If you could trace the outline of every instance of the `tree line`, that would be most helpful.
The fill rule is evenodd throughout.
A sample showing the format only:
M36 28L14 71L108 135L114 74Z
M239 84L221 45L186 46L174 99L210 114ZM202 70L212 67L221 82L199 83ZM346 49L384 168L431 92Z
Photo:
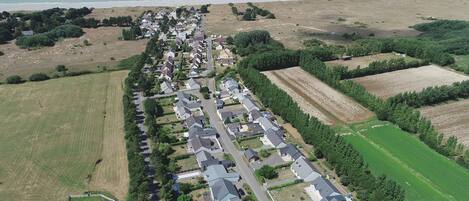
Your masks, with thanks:
M440 103L451 100L456 100L459 98L469 98L469 82L467 79L466 81L456 82L451 85L437 86L430 87L426 88L419 92L405 92L389 98L388 101L392 104L405 104L412 107L417 108L428 105L432 105Z
M464 166L469 166L469 153L468 149L464 154L463 145L457 143L457 140L454 136L444 142L443 135L437 132L435 128L432 126L431 122L422 116L419 111L405 104L397 102L384 101L368 92L364 87L350 80L340 80L342 73L336 69L327 67L324 63L313 55L305 54L301 54L300 61L301 68L339 91L351 97L364 106L368 108L375 113L380 120L389 121L397 125L402 129L408 132L418 135L419 139L433 149L441 154L451 158L456 158L458 163Z
M325 158L328 162L334 168L342 183L358 193L359 200L405 200L404 190L392 180L388 179L384 176L378 177L373 176L367 166L359 152L352 147L343 137L336 134L331 127L323 124L317 119L304 113L290 96L270 82L267 77L262 74L257 70L246 66L242 66L243 62L238 64L238 71L245 84L261 101L265 106L271 108L274 113L277 114L297 128L306 143L311 144L315 147L315 153L318 158Z
M367 68L358 68L351 70L343 70L344 74L340 75L342 79L347 79L365 76L379 74L387 72L395 71L405 69L418 67L430 64L426 61L422 60L414 60L406 62L404 58L397 58L393 59L378 61L374 61L369 64ZM346 69L348 67L341 67ZM318 59L322 60L321 58Z
M237 34L233 38L233 44L237 47L235 47L233 52L238 54L242 56L246 56L252 54L262 52L267 52L279 50L283 50L284 48L283 44L272 39L269 32L262 30L255 30L248 32L241 32Z
M27 48L47 46L54 46L56 41L60 38L66 38L79 37L83 35L84 33L82 29L78 26L74 25L61 25L47 32L38 34L31 36L22 36L17 39L15 43L18 46L22 48Z

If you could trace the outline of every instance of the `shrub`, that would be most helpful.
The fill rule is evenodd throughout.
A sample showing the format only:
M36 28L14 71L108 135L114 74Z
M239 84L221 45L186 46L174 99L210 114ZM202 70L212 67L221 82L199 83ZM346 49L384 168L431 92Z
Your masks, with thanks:
M11 75L13 76L9 76L6 80L7 84L18 84L24 82L22 78L20 76L16 75Z
M256 170L256 175L260 176L266 179L273 179L277 177L278 177L278 173L276 171L274 167L267 165L265 165L260 168L261 169Z
M4 54L1 50L0 52L0 56L3 56Z
M51 78L47 75L43 73L35 73L37 74L33 74L29 77L29 81L42 81L50 79Z

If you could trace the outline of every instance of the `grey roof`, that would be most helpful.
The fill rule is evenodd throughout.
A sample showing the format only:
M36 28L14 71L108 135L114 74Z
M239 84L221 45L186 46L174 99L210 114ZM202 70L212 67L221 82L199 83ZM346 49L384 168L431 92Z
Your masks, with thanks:
M196 156L197 161L200 162L206 161L211 159L215 159L214 158L211 154L206 151L202 151L204 150L200 151L195 154Z
M228 118L230 118L230 120L233 116L233 112L229 111L223 111L225 112L221 112L220 114L222 121L224 121Z
M191 77L188 81L189 87L192 89L196 89L200 88L200 84L199 84L192 78Z
M203 138L199 136L194 136L190 138L189 138L188 142L190 146L191 146L195 153L196 152L200 151L203 148L210 150L215 147L215 141L214 143L211 139L205 138Z
M217 131L215 129L211 128L206 128L206 129L196 126L192 126L194 127L190 127L188 132L189 136L189 138L196 136L206 137L209 136L213 136L217 134Z
M34 35L34 31L33 30L30 30L26 31L21 31L21 34L24 36L33 36Z
M231 123L226 126L228 130L234 133L235 134L237 134L239 131L240 124L238 123Z
M279 149L281 155L288 155L294 159L295 160L302 156L302 155L299 151L295 146L291 144L287 144L286 146Z
M233 79L229 78L230 79L226 79L224 82L225 87L229 90L231 91L237 89L238 89L239 86L237 82Z
M277 130L277 131L270 129L264 133L264 134L267 139L276 147L282 144L282 143L285 144L283 138L283 134L282 132Z
M244 153L245 157L249 160L257 158L259 158L258 153L252 149L250 148L248 148Z
M205 123L205 121L204 123L205 117L203 116L195 116L191 115L190 117L185 120L185 126L186 124L187 128L191 128L193 126L203 127Z
M188 94L180 91L176 93L178 100L185 102L186 102L186 103L191 101L191 96Z
M257 110L259 109L250 98L244 98L241 102L247 111L249 112L253 110Z
M260 117L262 118L259 118L259 123L265 131L266 131L270 129L275 130L279 130L279 128L274 125L270 120L264 117Z
M307 182L310 182L316 179L321 176L319 173L317 173L312 165L308 160L303 157L299 157L292 165L292 169L296 172L297 176Z
M166 81L162 82L160 85L161 91L162 91L167 94L168 93L172 93L173 91L173 90L170 83Z
M176 109L178 113L182 116L185 116L187 113L187 115L191 115L191 113L185 106L184 108L184 104L181 103L183 102L177 102L176 105Z
M214 201L228 201L239 200L239 195L238 191L232 182L229 181L225 179L219 179L211 186L212 194L213 192Z
M315 179L311 182L315 189L319 191L319 194L324 198L320 200L322 201L344 201L347 199L342 195L341 195L335 187L326 179L325 179L321 176Z
M217 165L212 165L208 166L204 172L203 171L204 179L210 184L208 185L213 185L214 182L219 179L226 179L232 182L235 182L239 180L240 178L239 174L237 173L228 173L224 165L219 164L215 164Z
M263 116L259 110L253 110L249 112L249 114L250 118L254 121L261 117L263 117Z
M256 123L248 123L244 125L248 127L248 129L249 130L238 133L241 137L244 137L251 136L263 133L264 131L260 125Z
M199 103L196 101L184 101L180 99L179 99L177 103L176 104L177 107L178 105L186 108L190 110L191 109L195 109L200 108L200 103Z

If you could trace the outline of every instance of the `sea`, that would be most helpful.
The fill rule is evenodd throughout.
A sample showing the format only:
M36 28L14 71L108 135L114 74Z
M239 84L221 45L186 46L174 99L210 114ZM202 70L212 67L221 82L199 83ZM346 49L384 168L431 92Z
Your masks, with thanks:
M41 10L45 9L58 7L63 8L78 8L86 6L87 7L99 8L122 7L150 6L172 6L191 5L214 4L242 3L253 2L260 2L281 1L283 0L0 0L0 11L14 11Z

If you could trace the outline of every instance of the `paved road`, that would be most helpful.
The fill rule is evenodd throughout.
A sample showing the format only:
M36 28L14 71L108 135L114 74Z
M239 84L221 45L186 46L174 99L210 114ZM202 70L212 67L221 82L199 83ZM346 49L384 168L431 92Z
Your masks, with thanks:
M150 196L152 201L158 201L158 191L156 183L154 179L154 171L150 156L151 156L152 150L149 139L147 133L147 129L144 125L145 116L144 115L143 102L145 99L142 92L134 92L134 103L136 106L137 117L136 115L137 125L140 131L140 146L141 154L143 155L145 163L145 171L148 177L153 183L149 185L150 192Z

